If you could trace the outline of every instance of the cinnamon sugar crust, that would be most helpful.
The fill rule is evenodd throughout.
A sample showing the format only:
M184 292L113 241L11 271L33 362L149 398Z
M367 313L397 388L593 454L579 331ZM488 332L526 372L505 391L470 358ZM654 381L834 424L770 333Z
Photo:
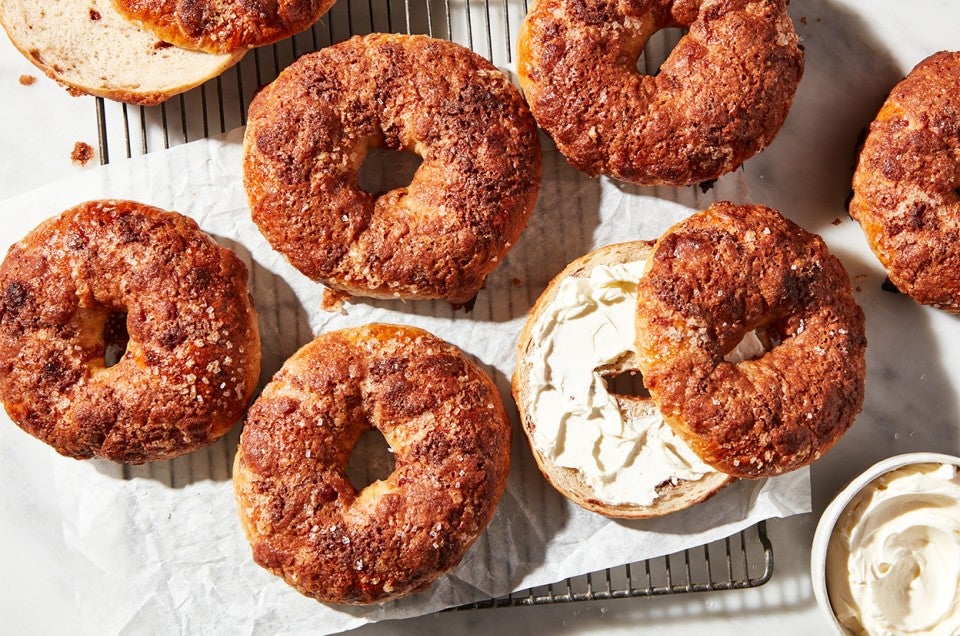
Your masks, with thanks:
M522 87L538 124L547 131L573 166L592 176L603 174L642 185L685 185L714 179L733 170L771 142L785 120L803 70L803 55L783 0L538 0L524 21L518 40L518 71ZM654 76L639 73L635 65L650 35L668 26L689 29Z
M300 58L257 95L250 107L244 142L244 180L254 220L271 245L308 277L347 294L387 298L443 298L460 305L471 300L526 226L539 189L541 156L535 123L519 93L493 65L460 45L423 36L372 34L347 41ZM369 148L374 147L412 151L424 158L410 185L376 197L360 189L357 174Z
M254 560L306 595L325 602L355 604L382 602L422 589L457 564L489 522L506 484L512 430L495 387L486 375L453 346L418 328L376 324L322 334L290 358L251 408L236 457L234 479L240 519L252 547ZM358 492L345 473L350 455L363 431L378 428L395 454L395 471Z
M781 216L776 210L759 206L738 206L724 201L675 225L658 241L638 287L637 344L644 382L668 422L704 461L727 474L747 478L770 476L803 467L828 450L850 426L863 403L865 371L864 314L853 298L850 281L840 261L829 254L822 240ZM756 330L774 346L760 358L733 364L723 359L749 331Z
M938 52L918 64L908 76L893 89L871 126L861 151L853 181L854 194L849 207L850 215L859 222L872 249L886 269L895 287L919 302L960 314L960 52Z
M184 48L219 54L231 53L272 43L293 35L310 27L330 9L336 0L112 0L114 6L120 14L165 42Z
M219 246L189 218L128 200L86 202L40 225L10 249L0 268L0 396L11 419L27 432L50 445L61 454L76 458L102 457L120 462L138 463L169 458L194 450L219 438L241 418L257 382L260 356L256 316L247 288L247 268L231 251ZM117 363L108 367L109 348L123 353Z

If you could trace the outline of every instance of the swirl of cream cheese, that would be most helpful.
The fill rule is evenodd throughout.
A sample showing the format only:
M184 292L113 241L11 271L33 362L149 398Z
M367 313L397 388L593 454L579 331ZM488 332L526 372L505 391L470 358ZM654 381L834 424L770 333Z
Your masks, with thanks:
M831 536L827 554L827 585L832 607L840 623L853 634L884 635L907 634L949 636L960 634L960 473L957 466L946 464L918 464L901 468L885 474L873 481L850 502L841 515Z
M626 418L599 369L635 352L636 283L644 275L644 261L594 267L587 278L568 277L562 280L555 298L542 312L533 330L532 368L529 375L530 397L526 407L537 425L533 439L538 450L555 464L578 470L602 502L613 505L626 504L650 505L658 496L657 487L665 482L696 481L713 472L671 428L652 404L641 416ZM763 345L752 331L727 359L737 361L763 354Z

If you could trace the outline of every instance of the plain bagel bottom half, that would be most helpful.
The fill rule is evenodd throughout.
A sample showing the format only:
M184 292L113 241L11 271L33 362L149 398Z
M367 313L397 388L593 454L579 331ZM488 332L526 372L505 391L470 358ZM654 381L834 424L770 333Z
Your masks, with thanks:
M656 486L656 498L649 504L609 502L580 470L557 463L556 458L537 446L536 429L547 422L538 422L531 407L536 389L530 385L534 370L534 358L541 343L536 332L538 323L556 300L563 281L570 278L588 279L596 268L603 266L617 266L627 263L646 262L654 243L644 240L606 246L573 261L552 280L535 304L520 335L516 369L512 381L513 394L519 409L523 429L534 457L543 475L560 493L583 508L612 518L639 519L655 517L678 511L708 499L735 480L720 471L712 471L695 480L666 480ZM632 428L657 408L649 396L613 394L627 428ZM612 363L597 369L604 378L639 372L635 353L627 352Z

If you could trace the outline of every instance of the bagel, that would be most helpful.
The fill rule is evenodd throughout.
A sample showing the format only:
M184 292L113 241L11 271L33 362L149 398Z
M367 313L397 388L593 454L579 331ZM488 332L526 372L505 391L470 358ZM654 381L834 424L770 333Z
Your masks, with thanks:
M905 79L894 87L870 128L861 151L853 180L853 197L849 206L850 215L859 222L873 251L886 269L891 283L920 303L931 305L955 314L960 312L960 52L938 52L919 63Z
M195 52L168 45L123 19L107 0L46 0L39 2L24 0L4 0L0 5L0 21L15 47L29 60L51 78L74 91L138 105L155 105L175 95L186 91L220 74L243 58L243 51L219 55Z
M641 185L686 185L710 180L732 171L771 142L785 120L803 70L803 56L784 0L624 0L538 0L522 23L518 41L518 75L534 116L572 165L592 176L602 174ZM638 74L636 64L650 35L666 27L681 27L688 30L655 75Z
M707 467L667 425L649 396L615 394L608 385L609 377L638 371L634 342L635 289L654 242L638 241L607 246L576 259L554 278L536 302L521 333L512 387L523 427L533 455L543 475L562 494L587 510L616 518L646 518L669 514L711 497L732 481L732 477ZM601 416L604 424L594 424Z
M165 41L184 48L216 54L229 54L272 43L296 34L310 27L330 9L336 0L112 0L116 10L127 19Z
M102 457L119 462L140 463L174 457L211 443L228 431L242 416L258 379L260 354L256 315L248 292L246 266L229 250L219 246L187 217L130 201L87 201L45 222L11 247L0 268L0 399L13 422L64 455L76 458ZM109 349L124 351L115 365L108 366Z
M864 402L865 344L863 312L853 298L849 277L838 259L829 254L824 242L770 208L721 202L673 226L657 241L637 288L636 326L638 362L645 384L669 424L707 464L734 477L757 478L783 473L807 465L828 450L849 427ZM757 331L774 346L759 358L734 364L724 358L750 331Z
M271 245L307 276L345 294L385 298L446 299L457 305L473 300L489 274L519 237L533 209L540 183L540 149L535 124L518 91L487 61L458 44L421 36L373 34L352 39L299 58L251 102L244 140L243 176L254 220ZM358 186L358 172L369 148L379 147L417 152L423 159L410 185L375 197Z
M458 563L489 522L506 484L509 462L511 427L493 382L457 348L420 329L381 323L324 333L290 357L250 409L235 461L234 484L241 523L251 544L254 560L306 595L328 603L361 604L387 601L422 589ZM393 473L358 492L345 473L348 460L361 434L372 427L381 431L396 459Z

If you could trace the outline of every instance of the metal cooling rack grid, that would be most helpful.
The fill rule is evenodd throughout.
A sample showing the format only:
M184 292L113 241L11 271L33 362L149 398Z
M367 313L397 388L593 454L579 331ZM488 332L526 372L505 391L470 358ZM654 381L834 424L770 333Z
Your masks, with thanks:
M502 67L511 65L513 47L528 0L376 0L341 0L311 29L286 40L249 52L240 63L219 77L155 107L138 107L95 99L101 164L109 163L112 159L134 157L225 132L245 124L246 109L256 89L273 80L283 68L301 55L356 35L380 31L427 35L457 41ZM595 572L452 609L468 609L522 606L751 588L768 582L773 573L773 552L764 521L725 539L670 555ZM664 58L680 35L666 30L652 38L640 63L655 73L655 60Z

